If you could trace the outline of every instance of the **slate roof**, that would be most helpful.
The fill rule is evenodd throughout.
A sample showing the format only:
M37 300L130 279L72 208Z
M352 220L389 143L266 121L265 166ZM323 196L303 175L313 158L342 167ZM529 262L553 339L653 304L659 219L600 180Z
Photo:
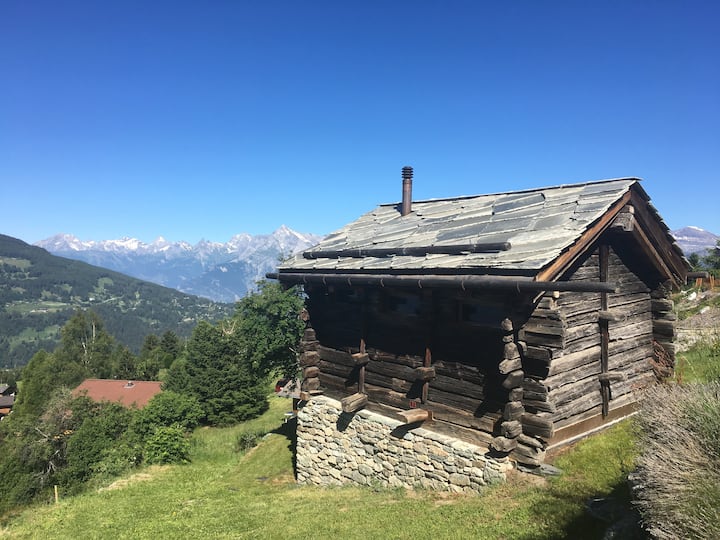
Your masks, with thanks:
M73 396L85 395L94 401L99 402L103 401L116 402L126 407L134 406L138 408L142 408L149 402L152 397L161 392L161 382L153 381L135 381L119 380L97 379L87 379L72 391Z
M512 273L532 275L554 260L573 243L620 198L634 186L644 194L637 178L622 178L522 191L412 202L412 214L401 216L397 204L381 205L323 239L317 246L280 265L279 272L325 273L342 272L390 272L419 274L462 269L469 273L488 271L501 274ZM391 250L433 247L434 251L443 251L442 247L488 243L510 243L509 249L484 253L425 253L409 255L358 256L357 250L387 248ZM356 256L351 256L315 257L320 252L337 251L349 253L353 249Z

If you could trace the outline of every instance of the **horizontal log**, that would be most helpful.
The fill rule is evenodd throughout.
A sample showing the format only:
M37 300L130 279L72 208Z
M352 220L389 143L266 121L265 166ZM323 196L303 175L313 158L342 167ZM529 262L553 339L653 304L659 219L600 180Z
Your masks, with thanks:
M299 343L299 347L298 348L300 352L312 351L316 350L319 343L317 340L304 340Z
M622 381L626 380L626 376L624 373L612 372L605 373L601 373L598 377L599 381L603 383L608 382L618 381Z
M289 272L265 274L268 279L276 279L284 283L336 285L352 287L372 286L377 287L447 288L464 290L485 289L496 289L515 290L521 292L570 291L616 292L616 284L608 282L536 281L531 279L514 276L464 275L455 276L424 274L415 275L323 273L309 272L305 273Z
M502 422L500 428L500 433L503 437L514 438L522 434L522 424L517 420L511 420Z
M531 447L537 448L543 450L547 447L547 444L543 441L534 437L525 434L521 434L517 436L518 442L526 446Z
M552 349L546 347L538 346L532 346L528 345L525 352L525 356L528 358L541 361L548 363L552 360L553 356Z
M319 354L315 351L308 351L300 354L298 360L300 367L306 367L313 366L318 364L320 359Z
M674 309L674 303L672 300L665 298L659 299L651 299L651 308L653 312L661 313L666 312L672 312Z
M622 322L627 320L627 314L617 311L604 310L600 310L598 313L598 319L601 321L618 322Z
M509 342L504 344L503 351L503 359L514 359L520 357L520 352L519 348L517 344L513 342Z
M502 406L498 404L493 405L492 403L484 402L481 409L474 411L470 411L449 406L445 404L434 402L431 397L424 405L427 409L432 410L434 420L441 420L467 427L479 429L491 434L496 433L496 429L502 421Z
M303 378L310 378L317 377L320 371L319 367L315 366L308 366L310 367L306 367L303 371Z
M453 245L433 245L421 247L368 248L352 248L337 250L329 250L313 249L302 252L305 259L318 259L323 258L336 259L341 257L356 258L363 258L367 257L380 258L391 256L408 256L423 257L429 254L438 254L459 255L467 253L495 253L509 250L512 245L508 242L497 242L493 243L477 243Z
M530 412L539 412L537 411L553 413L556 412L556 408L553 403L545 400L523 399L522 402L523 407Z
M303 337L303 341L307 342L310 341L317 341L316 338L316 334L314 329L312 328L307 328L304 330Z
M587 364L591 364L599 361L601 353L601 347L598 343L586 349L569 354L553 360L548 369L547 377L552 377L559 374L565 373L571 370ZM599 335L597 341L599 342Z
M357 393L346 397L341 400L341 405L343 412L348 413L352 413L357 411L366 406L368 402L368 395L360 393Z
M518 420L523 415L525 411L522 402L509 402L505 404L503 411L503 416L504 420Z
M340 350L320 345L322 346L318 346L318 353L321 359L327 361L349 367L355 367L355 362L349 352Z
M510 372L501 383L503 388L509 390L517 387L521 387L525 376L523 370L515 370L517 371Z
M321 385L319 377L313 377L311 378L306 378L302 380L301 386L301 390L306 391L312 391L319 390Z
M431 389L439 390L450 393L477 399L481 400L485 397L484 384L470 381L461 380L441 375L437 375L435 379L432 382Z
M491 445L492 448L499 452L506 453L510 452L517 447L517 440L513 438L509 438L501 436L493 438Z
M368 354L363 352L364 353L355 353L351 355L351 357L353 361L356 366L361 366L366 365L369 361L370 359Z
M513 371L518 370L522 368L522 363L520 357L508 359L503 359L498 365L498 369L499 373L503 374L507 374Z
M510 390L509 391L507 397L507 401L521 401L524 395L524 391L522 387L517 387Z
M432 420L432 415L431 411L423 409L410 409L397 412L395 418L401 421L405 424L409 424L421 422L428 420Z
M521 421L523 428L523 432L527 435L534 435L548 439L552 437L554 430L553 420L549 418L530 413L526 413L521 416Z

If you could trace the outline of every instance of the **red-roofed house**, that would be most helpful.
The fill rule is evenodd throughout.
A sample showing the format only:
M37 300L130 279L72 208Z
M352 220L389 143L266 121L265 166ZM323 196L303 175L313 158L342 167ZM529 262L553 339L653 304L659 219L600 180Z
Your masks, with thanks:
M134 406L141 410L149 402L152 397L161 392L161 382L157 381L135 381L100 379L85 379L78 387L73 390L73 396L79 396L84 395L96 402L105 401L116 402L126 407Z

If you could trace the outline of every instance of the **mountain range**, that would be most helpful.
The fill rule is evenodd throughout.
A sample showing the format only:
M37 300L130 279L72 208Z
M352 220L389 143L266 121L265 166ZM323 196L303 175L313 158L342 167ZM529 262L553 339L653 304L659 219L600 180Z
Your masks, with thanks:
M688 226L671 232L674 237L686 256L697 253L701 256L707 255L707 250L716 246L720 236L695 226Z
M108 269L95 267L84 262L52 255L45 250L11 237L0 234L0 368L22 366L40 349L53 351L61 336L61 329L77 310L92 310L100 316L110 334L137 354L147 334L161 335L168 330L183 338L187 338L200 320L216 321L233 315L235 305L222 304L128 276Z
M70 234L59 234L34 244L56 255L86 262L93 265L114 270L133 277L220 302L235 302L253 290L257 281L264 278L266 273L274 270L280 260L317 244L322 237L314 234L297 232L283 225L271 234L261 235L239 234L224 243L203 240L193 245L183 241L169 242L161 237L150 243L145 243L133 238L124 238L115 240L83 241ZM688 226L671 232L687 257L694 252L702 256L718 242L719 236L694 226Z
M176 289L185 293L200 296L219 302L235 302L253 290L257 281L264 278L266 273L274 270L280 260L312 246L321 240L321 236L305 233L299 233L283 225L271 234L261 235L237 234L224 244L202 240L194 245L184 242L169 242L161 237L148 244L132 238L123 238L118 240L82 241L70 234L60 234L36 243L40 247L55 255L86 262L93 265L111 269L133 277Z

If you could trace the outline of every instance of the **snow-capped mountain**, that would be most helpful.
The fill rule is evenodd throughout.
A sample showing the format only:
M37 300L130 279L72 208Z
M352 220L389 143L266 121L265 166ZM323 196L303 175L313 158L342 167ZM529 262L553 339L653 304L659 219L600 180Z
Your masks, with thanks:
M59 234L35 244L53 254L107 268L148 281L221 302L234 302L255 288L255 283L277 267L278 261L314 245L322 239L317 235L297 232L283 225L271 234L261 235L237 234L225 243L212 242L203 240L194 245L184 242L169 242L161 237L148 244L132 238L97 241L83 241L70 234Z
M720 236L695 226L688 226L671 232L678 244L683 250L686 257L693 253L697 253L702 256L705 255L707 250L716 246Z

